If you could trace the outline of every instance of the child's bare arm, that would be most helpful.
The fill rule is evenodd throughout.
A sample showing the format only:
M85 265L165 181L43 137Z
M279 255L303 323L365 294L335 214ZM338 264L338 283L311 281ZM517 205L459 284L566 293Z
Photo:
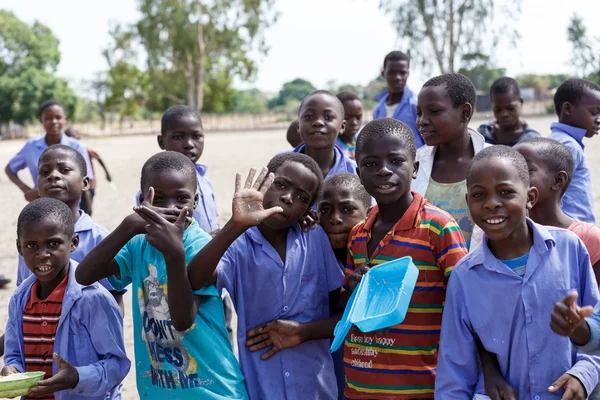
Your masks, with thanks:
M518 397L516 389L509 384L504 378L500 372L496 355L487 351L479 340L476 340L477 349L481 360L484 374L484 382L486 394L493 400L516 400Z
M30 202L40 197L37 188L31 188L20 179L17 174L12 171L8 165L7 165L5 169L5 173L6 173L10 181L16 185L24 194L26 200Z
M95 153L95 158L101 166L103 169L105 173L107 181L112 181L112 178L110 173L109 172L107 167L98 153Z

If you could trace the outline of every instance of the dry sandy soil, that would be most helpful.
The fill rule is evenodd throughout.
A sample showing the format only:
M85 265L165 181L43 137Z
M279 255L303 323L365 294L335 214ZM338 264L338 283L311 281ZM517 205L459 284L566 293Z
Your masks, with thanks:
M96 169L99 178L96 198L94 206L94 221L113 230L131 210L134 204L134 197L139 187L140 169L147 158L159 150L154 136L129 136L125 137L98 138L83 140L87 145L97 151L104 159L113 175L117 191L111 190L100 170ZM208 133L202 162L209 166L208 175L212 181L215 189L222 223L231 215L230 201L233 191L235 172L246 172L251 166L260 167L266 164L274 154L289 147L285 140L285 131L261 131L263 132ZM20 191L2 173L0 179L0 203L3 209L0 213L0 242L0 272L16 280L17 253L15 246L17 216L26 202ZM600 139L587 140L586 152L592 171L592 176L598 179L593 182L597 200L600 195ZM23 141L0 141L0 166L3 170L8 161L23 145ZM127 352L133 359L133 327L131 317L131 291L126 296L126 314L125 325ZM0 324L4 324L7 317L7 305L15 283L0 291ZM551 116L528 118L528 122L534 128L545 134L549 131L550 123L556 120ZM133 367L124 384L124 399L133 399L138 398L135 386L135 373ZM30 181L30 177L27 171L22 171L22 176ZM600 215L600 204L596 201L596 215ZM479 122L473 121L472 126L477 127Z

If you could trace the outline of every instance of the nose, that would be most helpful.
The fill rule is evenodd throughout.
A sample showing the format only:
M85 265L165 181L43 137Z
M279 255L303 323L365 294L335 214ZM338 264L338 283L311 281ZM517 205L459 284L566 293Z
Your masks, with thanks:
M329 220L329 224L332 226L338 226L343 224L343 221L339 212L335 210L334 210L331 215L330 219Z
M392 174L392 173L387 162L384 162L381 167L377 173L378 176L387 176Z
M501 202L499 200L496 196L489 196L487 200L484 204L485 209L494 210L500 207L501 206Z
M190 149L194 147L192 141L192 140L193 139L189 138L184 141L184 146L186 149Z
M281 195L280 200L283 204L290 206L294 203L293 202L292 196L290 193L286 193Z
M35 258L38 260L45 260L49 258L50 257L50 253L47 249L46 247L40 247L37 252L36 251Z
M324 123L321 117L317 117L319 118L315 118L312 125L314 127L320 127L324 126Z
M60 180L61 176L56 169L53 169L48 175L48 180L51 181L55 181Z

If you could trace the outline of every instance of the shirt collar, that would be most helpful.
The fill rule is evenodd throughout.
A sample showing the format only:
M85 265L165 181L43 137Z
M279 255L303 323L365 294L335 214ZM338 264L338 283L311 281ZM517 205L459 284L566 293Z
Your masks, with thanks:
M341 170L345 171L344 166L344 155L342 151L338 146L334 144L333 148L334 154L334 164L329 173L328 172L328 176L338 172ZM306 145L303 143L297 147L293 149L293 152L305 154L305 149ZM323 177L326 178L328 177Z
M46 135L43 136L39 138L34 142L36 146L37 147L41 149L45 149L50 146L48 146L46 140ZM61 133L61 138L59 144L64 145L69 145L70 141L69 142L69 137L63 133Z
M83 211L84 210L79 210L79 218L75 224L74 229L75 232L78 233L84 231L90 230L92 229L94 225L93 221L90 216Z
M195 164L195 167L197 172L200 176L204 177L206 173L208 168L206 165L200 164Z
M46 299L43 300L39 298L37 293L37 289L40 284L38 279L32 286L31 291L30 298L32 305L50 301L55 302L62 302L66 291L69 278L69 274L67 274L59 284Z
M584 129L578 128L573 126L561 123L551 123L551 131L559 131L565 133L575 139L581 146L583 148L585 147L582 141L584 136L588 132Z
M267 241L264 237L260 231L257 226L252 227L246 231L246 235L255 243L260 245L264 245ZM288 229L287 236L291 233L296 237L300 234L300 228L298 222L292 226Z
M403 231L410 230L417 226L420 222L420 212L427 201L417 192L411 191L413 196L413 200L411 204L399 221L393 226L392 231ZM371 232L379 211L378 206L375 206L370 212L364 225L361 230Z

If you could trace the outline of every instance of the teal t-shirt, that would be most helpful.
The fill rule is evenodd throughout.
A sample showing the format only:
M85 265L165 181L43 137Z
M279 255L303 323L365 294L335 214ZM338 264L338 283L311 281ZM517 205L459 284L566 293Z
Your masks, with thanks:
M526 266L528 259L529 253L526 253L526 254L520 257L514 259L508 260L501 260L501 262L508 266L510 268L518 275L523 278L526 272Z
M119 291L132 283L135 361L138 394L143 399L248 399L239 364L232 351L226 329L222 302L216 287L212 284L194 292L201 300L194 323L188 331L180 332L173 328L167 300L167 284L166 265L162 254L147 242L144 235L137 235L124 246L115 258L120 268L120 279L113 275L108 281ZM187 264L211 238L195 221L184 232L183 240Z

